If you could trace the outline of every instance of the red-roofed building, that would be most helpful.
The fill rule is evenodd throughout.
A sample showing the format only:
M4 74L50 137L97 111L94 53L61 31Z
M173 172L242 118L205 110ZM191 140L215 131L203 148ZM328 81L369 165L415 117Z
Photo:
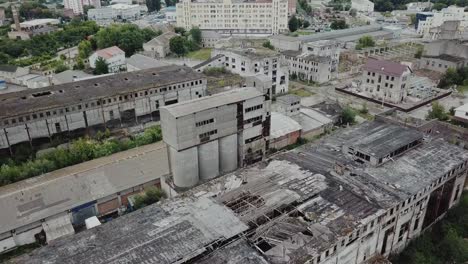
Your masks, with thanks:
M374 98L387 102L396 103L400 103L405 101L408 93L408 80L412 72L408 66L392 61L380 60L369 58L363 68L362 86L367 94L369 94Z
M104 59L107 63L109 67L109 72L111 72L115 73L120 71L124 69L126 64L125 57L125 52L116 46L114 46L107 48L99 50L98 50L89 57L89 61L91 68L95 68L96 61L100 58Z

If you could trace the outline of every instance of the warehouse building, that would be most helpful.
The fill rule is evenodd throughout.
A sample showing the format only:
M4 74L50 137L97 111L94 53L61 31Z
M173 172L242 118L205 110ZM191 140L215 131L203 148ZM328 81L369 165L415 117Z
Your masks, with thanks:
M160 186L160 177L169 174L166 145L159 142L79 164L58 170L33 178L5 186L0 188L0 253L19 246L36 242L50 242L59 237L72 234L83 227L86 218L97 216L102 219L116 216L126 210L129 202L128 197L137 193L150 186Z
M49 141L55 136L69 137L81 135L91 130L126 127L159 120L159 107L204 96L206 91L206 80L204 76L187 67L177 66L162 67L85 80L31 90L27 90L0 95L0 123L0 149L11 149L16 144L24 142L34 146Z
M205 181L263 159L268 148L268 142L270 130L270 101L265 99L265 94L254 88L242 88L164 107L161 108L161 123L164 140L168 146L172 175L175 186L185 188L194 186L201 181Z
M386 257L403 249L416 237L438 220L453 206L459 202L467 171L468 151L451 144L444 139L425 135L418 130L379 121L373 121L349 128L294 150L281 153L255 165L215 179L173 198L164 201L74 236L60 238L54 243L22 257L16 261L26 263L106 263L124 260L135 263L222 263L226 259L233 263L282 263L343 264L366 263L374 258ZM378 155L399 152L390 159L384 159L376 165L364 156L369 151ZM420 141L416 145L408 145L407 136Z

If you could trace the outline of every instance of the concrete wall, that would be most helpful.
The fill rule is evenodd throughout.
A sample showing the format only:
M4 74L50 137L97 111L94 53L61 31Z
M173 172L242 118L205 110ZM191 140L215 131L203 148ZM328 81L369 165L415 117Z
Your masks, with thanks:
M219 158L220 170L221 174L222 174L234 171L238 166L237 140L237 134L232 134L234 135L227 136L219 139L219 153L220 157Z
M468 59L457 62L450 61L444 60L437 58L433 58L423 57L421 58L421 62L420 64L421 68L439 72L444 73L446 72L448 68L451 68L456 69L461 68L468 64Z
M174 184L179 187L186 188L195 186L199 181L198 150L196 146L182 151L178 151L173 148L169 146L169 154Z
M202 144L198 146L198 154L199 172L200 180L208 180L213 178L219 175L219 170L220 166L219 162L220 158L219 153L219 147L218 140L215 140Z

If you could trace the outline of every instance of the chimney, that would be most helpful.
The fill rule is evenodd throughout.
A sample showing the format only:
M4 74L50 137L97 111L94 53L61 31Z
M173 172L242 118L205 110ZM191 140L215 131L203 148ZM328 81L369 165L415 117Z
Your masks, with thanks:
M17 5L12 5L11 8L12 8L12 12L15 25L15 27L16 31L21 31L20 23L19 18L19 11L16 6Z

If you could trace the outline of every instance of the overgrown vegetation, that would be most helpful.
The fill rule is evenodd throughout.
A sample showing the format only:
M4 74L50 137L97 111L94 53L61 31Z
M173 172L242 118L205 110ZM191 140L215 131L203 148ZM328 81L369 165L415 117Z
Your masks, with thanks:
M189 52L191 52L199 50L201 46L201 30L197 27L192 28L190 31L186 32L184 28L176 27L175 32L181 35L171 38L169 44L171 52L179 56L183 56Z
M162 134L159 126L155 126L146 129L143 133L122 141L115 139L109 138L110 134L109 131L98 133L96 139L86 138L82 138L72 142L68 148L57 148L37 158L28 160L24 162L15 163L13 160L9 160L0 166L0 186L6 185L45 173L69 166L87 161L101 157L107 156L117 152L156 142L162 140Z
M95 34L99 29L99 28L94 21L83 21L73 20L70 24L64 26L63 30L47 34L35 36L28 40L14 40L6 38L0 40L0 63L10 63L21 66L43 62L52 58L56 54L59 49L75 46L87 36ZM17 58L30 56L31 57L19 60L16 60Z
M3 263L8 261L9 260L22 255L27 254L40 247L41 245L38 243L31 243L33 244L28 244L21 246L17 247L14 249L5 253L0 254L0 263Z
M346 106L341 113L340 122L343 125L351 125L355 123L356 112L350 106Z
M103 28L101 28L93 38L95 42L98 49L101 49L113 46L117 46L124 51L126 56L128 57L132 55L137 51L142 49L143 43L144 43L161 34L161 31L156 32L149 28L141 29L137 26L133 24L111 24L113 25Z
M369 47L373 47L375 46L375 42L373 38L371 36L367 35L364 35L366 36L362 36L358 41L358 44L356 45L356 49L360 50L361 49Z
M333 7L334 10L339 11L349 11L351 7L351 0L331 0L327 5L331 7Z
M439 82L438 87L441 88L448 88L454 85L468 85L468 67L462 67L464 68L457 69L449 68L443 76Z
M294 32L298 30L300 28L306 28L310 26L310 22L306 20L300 19L299 19L294 15L289 19L288 23L288 27L290 31L290 32Z
M208 67L203 70L203 72L204 74L210 76L218 75L227 73L227 71L225 67Z
M152 204L156 203L162 199L167 197L166 193L161 189L155 187L151 187L147 189L146 189L144 193L136 195L135 194L134 201L134 207L135 209L139 209Z
M331 23L330 28L334 30L345 29L349 27L346 23L346 21L344 20L335 20Z
M426 119L430 120L433 119L437 119L441 121L447 121L449 118L449 113L447 112L446 111L443 105L442 105L437 102L433 102L432 105L432 109L430 110L429 111L426 117Z
M269 49L274 50L274 46L271 44L269 40L265 41L262 45L264 47Z
M400 254L391 258L391 262L395 264L446 264L467 263L468 259L468 192L463 193L459 204L455 207L448 211L446 218L435 224L430 231L425 233L415 240Z

